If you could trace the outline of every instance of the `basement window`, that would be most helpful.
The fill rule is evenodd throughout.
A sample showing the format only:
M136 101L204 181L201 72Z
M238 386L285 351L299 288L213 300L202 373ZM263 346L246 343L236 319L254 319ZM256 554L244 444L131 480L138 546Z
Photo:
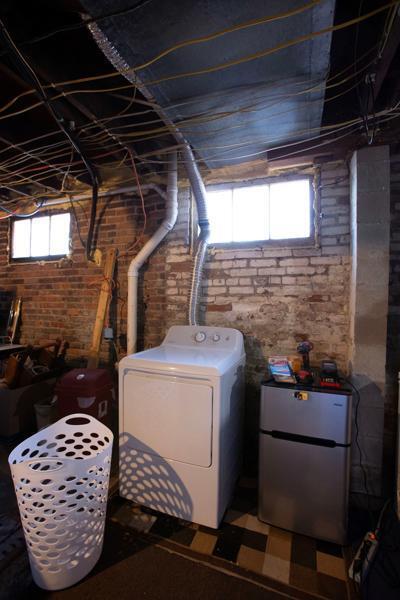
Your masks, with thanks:
M67 255L70 249L70 213L64 211L64 213L41 216L31 218L15 219L12 222L11 239L11 259L17 261L36 260L55 260Z
M225 244L264 241L278 242L287 241L309 241L313 234L313 204L312 181L310 177L298 179L282 180L265 184L220 186L211 188L207 191L207 205L211 230L209 244Z

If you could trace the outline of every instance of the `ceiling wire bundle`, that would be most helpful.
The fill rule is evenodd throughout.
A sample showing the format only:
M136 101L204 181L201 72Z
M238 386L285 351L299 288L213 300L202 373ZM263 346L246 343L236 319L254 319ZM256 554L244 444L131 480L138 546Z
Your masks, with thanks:
M58 114L51 101L44 89L36 74L14 43L7 30L3 22L0 19L0 35L3 43L9 50L16 66L26 80L31 84L54 119L59 127L68 138L74 150L77 152L85 166L91 180L92 192L92 202L90 219L86 244L86 256L87 260L91 260L91 250L98 198L98 194L99 180L97 171L85 154L79 141L65 123L63 117Z
M137 89L136 85L130 85L128 86L116 86L110 90L120 89L121 87L133 89L133 95L129 100L129 104L123 111L104 119L96 119L81 127L81 134L78 133L76 139L73 132L66 130L71 134L75 141L79 140L78 136L87 145L93 145L95 148L97 144L101 140L111 151L98 154L91 160L91 165L94 169L102 167L107 169L107 164L97 162L112 155L117 148L117 141L119 146L118 150L121 152L126 146L120 143L114 136L114 131L119 131L118 135L123 137L125 141L131 140L136 142L149 141L165 136L169 135L169 131L167 127L161 127L150 130L138 131L129 131L125 134L120 132L120 127L124 127L117 125L109 129L109 124L103 133L100 132L88 133L89 129L94 127L98 127L102 121L106 122L121 115L128 116L133 101L136 101L136 93ZM42 86L34 73L30 72L28 80L33 84L34 89L23 93L11 100L4 106L0 110L1 114L0 119L8 119L17 114L31 110L44 104L49 108L53 109L51 103L56 99L67 95L71 93L104 93L103 89L90 89L86 90L76 89L68 90L51 97L51 101L46 95L45 89L66 85L71 85L87 81L92 81L105 78L118 76L118 73L114 73L77 79L59 83L51 83L45 86ZM136 69L144 68L147 64L152 64L166 55L182 47L205 42L220 36L229 34L232 30L241 29L289 16L292 13L282 13L279 14L240 24L232 28L213 33L203 37L181 42L172 47L167 49L143 65L139 65ZM22 185L26 178L26 184L29 180L27 174L33 175L35 183L42 185L52 176L44 172L46 167L33 166L28 157L18 158L20 166L27 165L23 169L15 170L15 164L13 164L13 159L8 159L4 165L9 164L13 166L13 172L14 180L5 180L5 175L2 181L9 185ZM39 146L36 152L44 159L60 160L67 155L67 149L64 142L58 141L53 144L48 144L44 147ZM200 126L204 122L214 121L223 123L223 120L232 115L234 110L226 113L201 115L195 115L187 120L183 123L177 125L185 129L194 125ZM33 93L37 93L41 101L18 111L7 113L7 109L11 107L18 98L25 97ZM334 30L343 28L353 24L358 23L382 11L390 8L394 11L394 5L398 3L391 2L381 7L364 15L359 14L357 18L338 25L334 26ZM327 88L339 86L350 80L366 69L366 65L359 68L355 66L362 57L357 58L354 62L354 75L343 77L338 81L327 85ZM373 130L375 130L378 123L384 122L383 117L395 112L397 106L384 113L379 115L363 116L364 123L373 122ZM230 159L229 155L233 150L233 145L230 150L228 147L222 148L214 148L218 152L212 160L219 161L223 162ZM258 110L262 110L263 106L263 100L250 106L240 108L237 112L250 112L256 115ZM311 93L315 90L325 87L325 82L321 83L317 83L316 86L287 94L288 99L294 94ZM70 174L81 176L80 161L77 161L69 166ZM334 135L341 132L341 127L345 125L341 123L332 126L328 133ZM349 135L358 129L358 123L355 119L354 123L349 123ZM118 160L118 165L127 164L129 153L125 150L123 158ZM243 154L234 158L248 158L264 154L264 152L259 153ZM255 60L258 56L249 55L239 59L239 63L251 60ZM313 140L317 140L328 135L325 131L320 137L318 135L301 141L305 142ZM10 48L8 48L8 52L19 52L15 45L9 37ZM304 41L303 36L284 43L291 45ZM298 10L305 10L314 4L318 4L317 0L299 8ZM275 52L281 49L281 45L268 49L267 54ZM149 164L165 164L166 161L152 160L154 161L145 161ZM236 145L236 149L243 148L254 140ZM346 90L341 93L327 99L326 101L330 101L349 91ZM56 165L60 168L64 168L68 164L64 162ZM116 162L108 162L109 169L114 168ZM219 70L220 66L210 67L211 72ZM332 82L337 79L339 74L329 78ZM154 153L162 154L164 149L157 149ZM178 74L179 77L191 75L194 73L187 73L185 74ZM318 32L313 32L312 37L316 34L321 35L325 30ZM137 125L133 124L127 128L135 130ZM155 109L151 103L143 102L152 109ZM331 140L324 140L321 145L331 143ZM389 30L387 26L385 29L386 41ZM44 196L43 192L35 194L35 197ZM232 66L230 63L221 67L226 68ZM31 69L25 60L25 68ZM24 60L21 54L19 53L19 60ZM341 73L346 72L351 66L344 69ZM172 79L176 76L170 75L167 79ZM279 115L284 114L285 110L277 113ZM364 54L366 55L374 49L370 49ZM38 138L46 139L46 136L38 136ZM135 158L141 158L141 154L137 154ZM294 142L294 144L300 144L301 140ZM65 125L62 119L58 119L62 124ZM84 21L82 25L87 25L87 21ZM299 132L300 136L307 132ZM396 118L397 114L393 114L393 118ZM268 150L281 149L279 147ZM274 102L279 104L279 99ZM2 31L4 36L4 24ZM280 147L286 148L286 144ZM53 192L57 195L57 189ZM293 154L301 151L296 150ZM69 142L71 143L70 137L68 137ZM371 88L370 93L374 93ZM60 128L65 134L64 129ZM226 159L223 154L228 156ZM52 133L48 135L54 135L53 131ZM15 148L16 151L20 150Z
M390 2L365 14L341 23L286 41L271 48L255 53L243 56L231 61L207 67L201 70L172 74L160 79L145 82L147 86L158 84L162 82L183 78L197 76L222 70L264 57L322 35L344 29L369 19L394 6L398 2ZM126 70L137 72L155 63L165 56L180 48L209 41L216 38L238 30L288 17L319 4L320 0L315 0L308 4L291 11L243 23L233 27L216 32L210 35L181 42L165 50L156 56L142 64ZM120 73L113 71L109 73L58 82L53 82L43 86L44 90L48 88L62 87L118 77ZM94 93L105 92L120 89L128 89L132 84L110 88L106 88L95 90L91 89L81 89L65 91L53 98L53 100L73 94ZM7 103L5 108L9 108L17 99L32 94L35 90L28 90ZM32 107L11 113L11 115L18 115L41 104L37 103Z

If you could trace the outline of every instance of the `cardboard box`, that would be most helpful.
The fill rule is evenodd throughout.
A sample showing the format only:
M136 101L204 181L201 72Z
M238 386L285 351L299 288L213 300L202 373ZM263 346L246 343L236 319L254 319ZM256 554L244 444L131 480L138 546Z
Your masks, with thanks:
M34 404L44 398L53 396L56 378L51 378L40 382L23 387L14 389L0 388L0 436L10 437L19 433L29 433L37 430L35 415Z

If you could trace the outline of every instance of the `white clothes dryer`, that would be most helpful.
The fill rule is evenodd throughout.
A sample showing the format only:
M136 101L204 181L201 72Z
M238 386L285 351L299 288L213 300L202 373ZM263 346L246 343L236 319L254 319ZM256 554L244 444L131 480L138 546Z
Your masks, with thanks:
M214 528L218 527L229 502L240 471L245 353L242 334L235 329L203 326L172 326L161 346L123 358L119 366L120 493L124 497L137 503L168 514Z

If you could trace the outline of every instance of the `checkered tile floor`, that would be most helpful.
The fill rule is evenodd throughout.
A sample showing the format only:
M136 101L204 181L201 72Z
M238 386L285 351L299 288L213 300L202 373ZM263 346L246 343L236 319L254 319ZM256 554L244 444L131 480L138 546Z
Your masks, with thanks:
M242 479L231 506L218 530L180 520L147 508L138 506L116 497L110 501L110 518L123 525L144 533L150 533L201 553L221 558L258 574L264 575L309 593L331 600L345 600L349 598L345 562L341 546L320 541L273 527L261 522L257 519L256 502L256 481Z

